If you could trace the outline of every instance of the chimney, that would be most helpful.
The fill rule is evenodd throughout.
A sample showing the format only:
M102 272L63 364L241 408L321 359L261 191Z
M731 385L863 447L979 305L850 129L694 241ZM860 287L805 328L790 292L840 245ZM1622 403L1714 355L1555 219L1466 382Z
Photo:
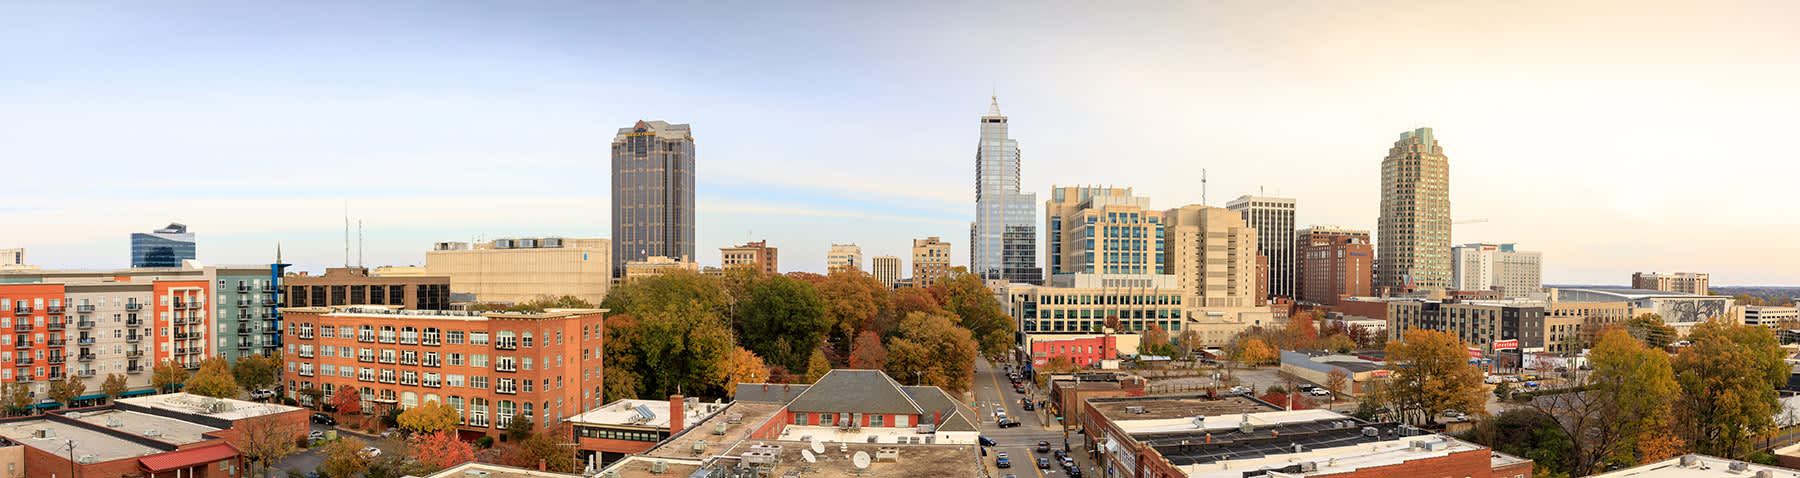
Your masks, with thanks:
M679 432L683 429L684 425L685 412L684 407L685 397L678 394L669 396L670 415L669 432L671 436Z
M547 471L546 468L546 460L542 459L540 459L538 465L538 471Z
M936 424L941 423L941 418L942 412L942 410L934 411L934 419L932 424Z

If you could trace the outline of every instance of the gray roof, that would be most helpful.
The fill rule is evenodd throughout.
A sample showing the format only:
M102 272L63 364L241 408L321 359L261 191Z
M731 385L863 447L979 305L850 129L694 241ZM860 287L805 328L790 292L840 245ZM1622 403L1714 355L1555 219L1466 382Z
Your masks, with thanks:
M733 398L738 401L787 403L791 401L810 387L810 385L800 384L738 383Z
M903 390L909 396L923 409L921 424L930 420L935 416L939 417L937 423L933 423L940 431L979 431L974 421L974 411L953 399L939 387L931 386L903 386Z
M799 412L847 412L903 414L922 414L923 410L908 394L902 391L900 385L879 370L836 369L831 371L789 402L789 410Z

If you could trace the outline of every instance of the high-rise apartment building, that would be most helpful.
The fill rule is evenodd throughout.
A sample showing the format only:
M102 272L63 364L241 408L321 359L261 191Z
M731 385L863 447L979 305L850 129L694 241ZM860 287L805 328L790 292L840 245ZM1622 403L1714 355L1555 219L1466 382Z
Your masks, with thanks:
M897 287L902 278L902 259L895 256L877 256L870 259L871 271L874 278L890 288Z
M1047 242L1049 246L1047 263L1052 275L1075 274L1164 274L1164 228L1160 211L1150 210L1148 197L1131 196L1131 188L1079 186L1075 187L1052 187L1052 199L1045 202Z
M913 259L911 286L925 288L932 285L939 279L948 275L950 266L950 243L945 242L934 236L924 239L913 239L912 255Z
M1666 273L1648 272L1650 273L1634 273L1632 277L1632 288L1639 289L1674 292L1680 292L1699 295L1707 295L1709 291L1709 274L1688 272Z
M1449 197L1448 161L1430 128L1419 128L1401 134L1382 163L1381 209L1377 240L1378 261L1376 275L1376 287L1402 289L1441 289L1451 286L1451 205Z
M604 299L614 278L611 242L606 239L589 239L547 237L499 239L484 243L439 242L426 255L425 276L449 276L451 293L470 294L479 302L516 304L544 297L572 296L596 305Z
M768 247L766 241L760 241L750 242L734 247L721 248L721 266L728 268L732 266L749 266L757 268L762 274L771 276L778 274L778 250L774 247Z
M184 224L172 223L167 226L149 233L132 233L131 267L182 267L182 260L191 260L196 258L196 244L195 235L189 232Z
M1365 230L1354 230L1330 226L1314 226L1297 232L1296 246L1297 258L1295 269L1298 282L1297 297L1300 301L1336 305L1342 298L1368 296L1372 293L1374 249L1369 240L1369 232Z
M861 248L855 244L832 244L827 255L827 266L828 272L835 272L840 270L853 271L861 271L863 259Z
M639 121L634 126L619 129L612 144L612 207L613 273L622 275L625 261L642 261L649 256L694 257L695 191L695 148L689 125L654 121Z
M1189 293L1188 306L1200 308L1236 308L1251 307L1255 305L1257 231L1247 225L1242 215L1234 211L1201 205L1188 205L1165 212L1162 223L1166 229L1165 270L1179 278L1180 287Z
M1252 196L1246 195L1228 202L1227 209L1240 212L1248 225L1258 231L1258 249L1267 259L1268 268L1267 297L1295 297L1295 222L1296 200L1291 198Z
M1498 288L1506 298L1522 298L1541 292L1541 253L1536 251L1519 251L1512 243L1500 244L1473 243L1457 246L1452 249L1452 265L1453 277L1451 289L1465 291L1485 291Z
M976 193L977 207L976 220L971 226L970 271L979 274L985 279L999 279L1015 283L1042 284L1043 270L1036 265L1035 193L1021 193L1020 174L1020 152L1017 142L1008 136L1008 117L1001 114L995 97L988 113L980 118L981 133L976 156Z

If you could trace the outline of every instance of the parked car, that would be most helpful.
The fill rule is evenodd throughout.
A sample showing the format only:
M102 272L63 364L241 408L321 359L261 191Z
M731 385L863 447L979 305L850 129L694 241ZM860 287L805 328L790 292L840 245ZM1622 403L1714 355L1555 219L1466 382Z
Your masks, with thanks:
M1058 449L1059 450L1054 450L1052 454L1056 459L1061 460L1068 458L1068 456L1066 452L1062 450Z
M324 425L336 425L335 419L329 415L322 413L315 413L311 415L311 422Z
M382 452L379 448L373 447L366 447L361 450L361 454L368 458L374 458L380 456Z
M309 433L308 437L309 441L317 442L318 441L322 441L326 438L326 434L322 431L315 430Z
M1038 453L1047 453L1051 451L1049 442L1045 441L1039 441L1035 450Z
M258 389L250 392L249 397L254 400L261 400L275 397L276 392L270 389Z
M1039 457L1041 458L1037 458L1037 467L1041 469L1050 469L1050 462L1048 458Z
M1082 476L1082 472L1079 466L1070 466L1067 471L1068 475L1073 478L1079 478Z
M1031 411L1035 410L1035 406L1033 401L1028 398L1022 400L1022 409L1027 411Z
M1525 383L1525 386L1530 387L1539 387L1540 383L1536 381L1529 381Z
M1314 396L1330 396L1331 392L1324 388L1312 388L1308 393Z
M998 468L1011 468L1011 462L1008 455L1003 452L997 454L995 463Z
M983 436L979 436L978 440L981 446L996 446L997 442L989 437Z
M1001 428L1008 428L1021 426L1019 422L1008 419L1002 419L997 422L997 425Z
M1248 394L1252 392L1247 386L1232 386L1227 392L1231 394Z

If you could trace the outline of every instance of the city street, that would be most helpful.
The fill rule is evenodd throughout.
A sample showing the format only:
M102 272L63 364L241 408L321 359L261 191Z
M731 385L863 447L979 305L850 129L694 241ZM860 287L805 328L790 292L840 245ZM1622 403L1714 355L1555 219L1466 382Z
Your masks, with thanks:
M1054 418L1047 415L1046 407L1038 407L1033 411L1024 411L1020 399L1027 396L1014 391L1004 369L983 359L978 359L974 383L979 414L982 418L981 434L998 442L997 446L989 447L988 454L982 457L985 469L999 478L1009 474L1024 477L1038 477L1064 475L1062 468L1056 464L1051 453L1035 452L1038 441L1049 442L1054 450L1063 448L1064 435ZM1075 436L1068 439L1069 453L1084 470L1083 477L1095 475L1088 472L1092 465L1081 446L1081 437ZM1007 416L1021 423L1018 427L1002 429L997 426L994 411L1004 407ZM995 452L1006 452L1013 463L1011 469L999 469L994 466ZM1039 390L1027 381L1027 390L1034 400L1047 400L1047 391ZM1052 459L1051 469L1037 469L1035 462L1040 457Z

